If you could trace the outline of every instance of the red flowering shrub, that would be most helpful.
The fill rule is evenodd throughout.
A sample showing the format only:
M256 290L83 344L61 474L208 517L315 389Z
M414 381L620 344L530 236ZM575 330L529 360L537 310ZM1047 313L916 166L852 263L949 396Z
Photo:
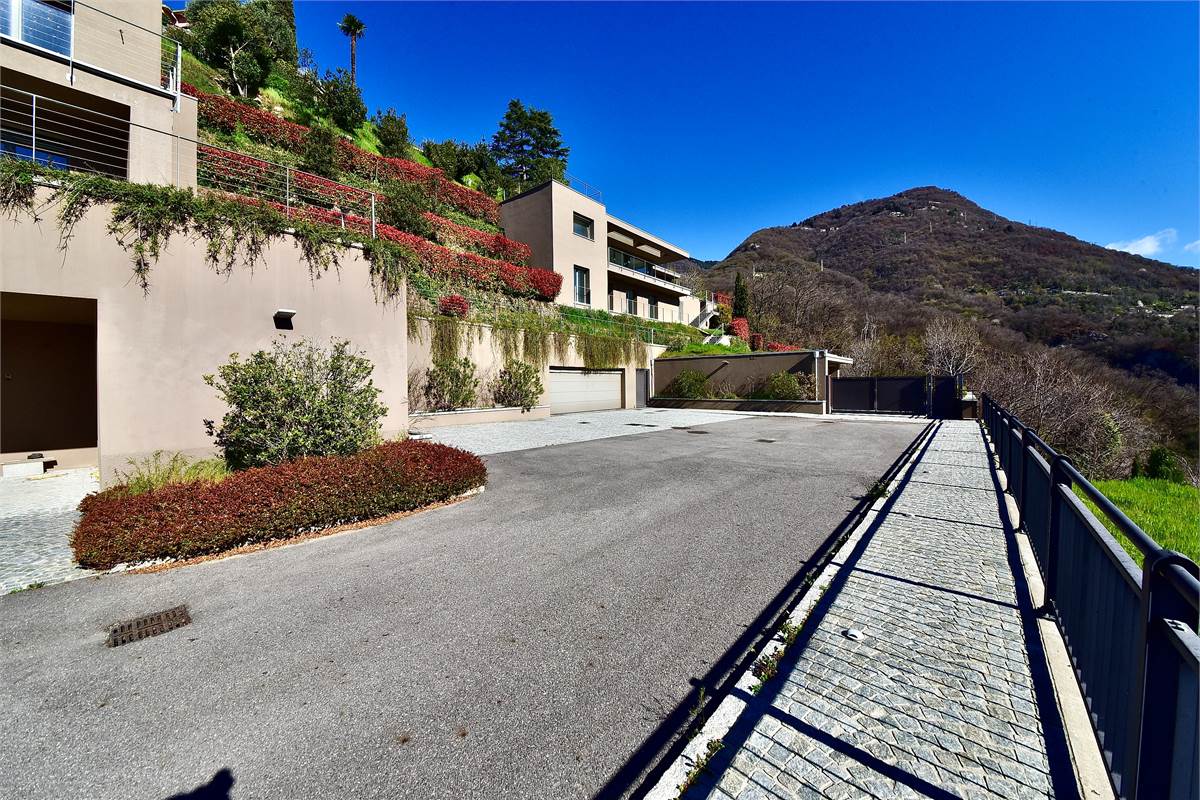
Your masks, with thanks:
M750 347L752 351L760 351L764 349L764 335L760 333L751 333L749 339Z
M443 245L474 250L488 256L516 264L526 264L532 257L531 248L524 243L512 240L500 234L489 233L456 223L427 211L423 216L427 219L433 228L436 239Z
M379 156L365 151L348 141L340 138L337 144L337 164L339 169L373 180L381 181L390 179L427 184L435 198L471 216L496 224L499 220L499 205L493 198L449 180L441 170L398 158ZM203 125L231 134L240 125L248 136L263 143L294 151L299 150L309 129L305 126L287 121L267 111L216 95L201 92L189 84L184 84L184 91L197 98L199 120Z
M289 538L306 532L418 508L456 496L486 483L487 471L478 456L449 446L413 440L387 443L351 456L307 457L277 465L235 472L220 481L173 484L132 496L121 485L84 498L79 507L82 515L70 540L78 563L92 569L109 569L118 564L161 558L187 558L225 551L249 543Z
M551 301L557 297L562 285L562 275L551 270L536 268L530 268L528 272L528 278L537 298L542 300Z
M784 352L804 349L799 346L776 342L767 342L764 348L768 351L777 352Z
M457 294L451 294L440 298L438 304L439 313L447 316L464 317L469 313L470 307L469 301L461 295Z
M731 334L745 341L749 341L750 331L748 320L743 317L734 317L728 327Z
M728 306L732 306L732 297L729 293L714 292L714 299L717 304Z

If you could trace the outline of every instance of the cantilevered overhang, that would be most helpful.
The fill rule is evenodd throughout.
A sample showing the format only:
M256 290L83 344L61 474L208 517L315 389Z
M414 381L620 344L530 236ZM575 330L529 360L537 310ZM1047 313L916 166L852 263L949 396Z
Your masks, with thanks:
M682 296L691 295L691 290L685 286L644 273L638 270L632 269L609 262L607 266L609 273L620 276Z
M637 227L609 215L607 219L607 232L610 243L615 243L618 248L630 252L656 264L663 264L691 257L688 252Z

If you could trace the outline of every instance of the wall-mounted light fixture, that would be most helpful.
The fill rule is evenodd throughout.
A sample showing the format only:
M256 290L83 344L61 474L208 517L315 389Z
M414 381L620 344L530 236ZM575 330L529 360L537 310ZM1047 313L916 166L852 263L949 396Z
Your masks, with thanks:
M293 325L292 319L297 314L296 310L282 308L275 311L273 317L275 328L279 330L293 330Z

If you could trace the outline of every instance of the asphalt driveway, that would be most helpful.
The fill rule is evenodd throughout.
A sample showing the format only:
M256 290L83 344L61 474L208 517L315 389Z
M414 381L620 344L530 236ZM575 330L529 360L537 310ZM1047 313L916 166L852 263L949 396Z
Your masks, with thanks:
M764 609L922 428L903 422L826 422L756 417L488 456L489 490L460 504L385 525L294 546L153 575L110 575L0 598L0 774L13 797L161 798L211 784L210 796L234 798L586 798L622 782L633 755L688 696L692 680L705 677L761 619ZM188 603L194 623L169 634L113 649L103 647L105 630L113 621Z

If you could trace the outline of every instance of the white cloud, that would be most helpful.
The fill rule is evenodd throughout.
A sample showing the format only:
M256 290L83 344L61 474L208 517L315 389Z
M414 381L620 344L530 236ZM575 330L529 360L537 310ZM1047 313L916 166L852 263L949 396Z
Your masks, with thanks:
M1184 248L1185 251L1195 253L1200 253L1200 239L1192 242L1185 245Z
M1105 247L1111 249L1148 257L1159 254L1165 246L1173 245L1177 238L1177 231L1171 227L1152 234L1128 241L1108 243Z

